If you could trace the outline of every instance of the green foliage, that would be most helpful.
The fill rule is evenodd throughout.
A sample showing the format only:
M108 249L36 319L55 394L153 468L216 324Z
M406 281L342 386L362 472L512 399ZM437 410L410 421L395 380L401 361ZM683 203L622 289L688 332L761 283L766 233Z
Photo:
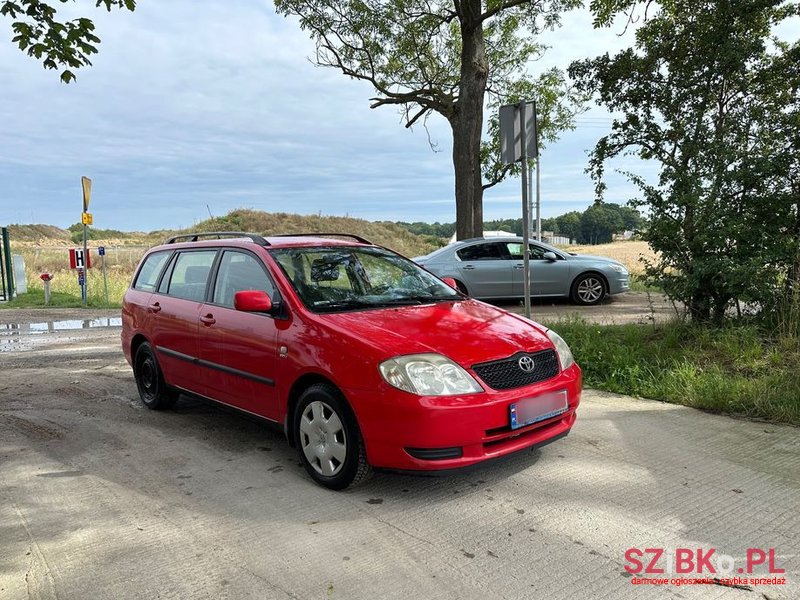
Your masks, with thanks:
M542 231L551 231L558 235L569 237L578 244L599 244L611 242L614 235L626 230L638 232L644 225L644 220L637 209L612 203L601 203L589 207L584 212L572 211L557 217L542 219ZM418 222L413 223L399 222L397 224L416 234L436 236L449 239L455 231L456 223L430 223ZM484 221L484 231L506 231L518 235L523 233L522 218L516 219L501 219Z
M92 21L84 17L68 21L59 21L54 0L1 0L0 5L0 16L11 18L14 35L12 41L21 50L42 63L46 69L61 70L60 78L65 84L75 79L74 69L92 65L88 57L97 53L97 46L101 40L94 33L95 27ZM104 6L109 12L114 8L126 9L132 12L135 8L135 0L95 0L96 7ZM63 4L69 0L58 0Z
M741 325L715 329L680 323L673 323L652 327L637 325L602 326L577 320L552 324L553 328L567 341L583 371L586 386L613 392L661 400L713 411L800 425L800 338L768 336L755 326Z
M636 31L636 48L575 63L569 68L580 89L597 94L598 103L623 116L615 120L610 134L601 138L590 157L590 169L597 182L598 196L602 196L605 161L628 153L657 163L661 169L656 183L634 173L626 173L643 194L636 204L648 207L650 224L642 236L660 256L647 266L647 276L673 299L683 302L694 319L721 321L733 303L744 302L768 311L796 288L800 271L800 137L800 42L790 46L770 38L772 27L798 10L798 4L777 0L675 0L664 5ZM595 6L632 7L635 2L593 2ZM598 11L601 22L608 15Z
M118 230L108 229L102 229L91 227L87 227L87 240L98 240L119 239L124 238L127 234L124 232ZM73 243L82 243L83 237L83 225L80 223L76 223L67 228L70 233L70 237Z
M441 223L437 222L433 223L417 222L412 223L404 222L397 222L396 224L417 235L434 236L438 238L450 238L455 231L455 223Z

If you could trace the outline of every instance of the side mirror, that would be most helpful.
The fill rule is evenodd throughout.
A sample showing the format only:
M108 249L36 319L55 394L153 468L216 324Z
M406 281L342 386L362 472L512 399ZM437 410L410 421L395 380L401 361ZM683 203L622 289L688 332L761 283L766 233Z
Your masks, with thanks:
M443 277L442 280L443 281L449 286L454 289L458 290L458 286L455 279L450 277Z
M548 260L549 261L555 261L557 260L557 256L554 252L550 251L547 251L542 255L544 259Z
M236 310L247 312L271 312L273 305L270 297L265 291L259 290L245 290L234 293L234 306Z

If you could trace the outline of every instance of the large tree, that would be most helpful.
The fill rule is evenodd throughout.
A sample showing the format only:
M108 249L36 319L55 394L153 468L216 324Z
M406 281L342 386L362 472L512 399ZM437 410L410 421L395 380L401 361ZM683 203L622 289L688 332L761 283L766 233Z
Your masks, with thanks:
M623 116L613 122L611 133L600 139L590 158L590 168L596 178L600 196L605 188L602 179L606 160L628 153L659 164L657 182L635 173L627 173L643 194L638 202L649 209L649 225L643 236L660 255L647 269L649 276L660 283L671 297L684 302L694 320L722 319L732 301L745 300L766 307L786 273L787 261L796 250L797 206L796 144L797 140L797 67L790 58L797 50L770 38L773 26L797 11L797 4L780 0L673 0L660 6L636 32L636 48L572 64L570 72L584 91L597 93L598 102ZM632 6L623 0L615 4Z
M309 31L316 43L316 64L335 68L351 78L369 82L377 92L370 107L393 105L401 108L407 127L423 122L434 112L444 117L452 128L457 230L458 239L479 236L483 229L483 189L502 179L509 171L498 162L496 148L482 143L485 104L493 111L500 103L513 102L522 97L538 99L542 114L540 133L543 140L553 139L557 132L571 125L576 106L564 77L556 70L548 70L533 80L527 79L527 67L546 49L536 41L540 31L558 26L561 13L582 4L575 0L275 0L278 12L299 17L301 27Z
M14 36L12 42L29 55L42 63L45 68L60 71L60 77L63 82L68 83L75 79L74 69L92 65L88 57L96 53L100 38L95 35L95 27L91 19L83 17L70 20L60 19L57 8L58 4L66 4L71 0L1 0L0 5L0 15L9 18ZM135 0L95 0L95 7L103 7L110 11L114 8L126 9L131 11L135 10Z

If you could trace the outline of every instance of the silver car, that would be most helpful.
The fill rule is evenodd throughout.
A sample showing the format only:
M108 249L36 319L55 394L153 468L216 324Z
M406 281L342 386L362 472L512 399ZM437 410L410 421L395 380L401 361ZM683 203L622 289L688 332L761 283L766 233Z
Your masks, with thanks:
M470 239L452 243L425 256L417 257L412 260L440 277L449 277L455 279L461 291L473 297L484 299L514 298L523 296L523 241L521 237L499 237ZM530 265L531 297L570 297L576 304L589 305L599 304L607 295L619 294L629 290L629 273L621 263L606 257L572 254L539 242L530 242Z

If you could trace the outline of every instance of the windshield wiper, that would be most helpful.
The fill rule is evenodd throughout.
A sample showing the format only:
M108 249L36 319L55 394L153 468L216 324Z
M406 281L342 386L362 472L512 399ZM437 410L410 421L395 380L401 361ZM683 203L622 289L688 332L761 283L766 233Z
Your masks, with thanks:
M456 296L450 297L445 297L429 295L415 295L413 296L407 296L397 299L397 301L409 301L414 302L419 304L426 303L432 303L450 301L454 301L460 298Z
M314 302L312 306L316 309L332 309L367 308L376 306L376 303L370 302L366 302L353 299L349 299L345 300L327 300Z
M408 296L392 298L378 299L371 301L367 301L356 299L328 300L318 301L313 304L314 309L323 311L391 307L420 305L426 303L433 303L459 300L459 297L439 297L427 295L420 295L416 296Z

